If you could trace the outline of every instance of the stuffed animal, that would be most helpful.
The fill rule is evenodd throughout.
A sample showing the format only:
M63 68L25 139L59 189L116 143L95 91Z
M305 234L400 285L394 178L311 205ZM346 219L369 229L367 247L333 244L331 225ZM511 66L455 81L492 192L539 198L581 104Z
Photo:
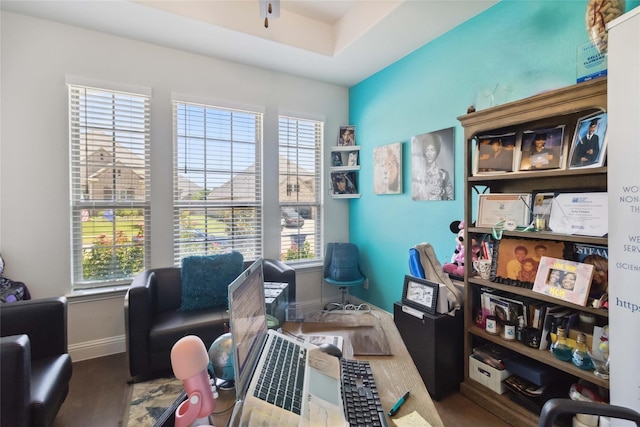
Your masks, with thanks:
M447 273L453 276L462 277L464 276L465 267L464 262L465 253L464 230L465 226L464 221L453 221L450 225L451 231L456 234L456 246L450 262L443 264L443 270ZM480 252L480 247L473 238L471 249L472 261L477 260Z

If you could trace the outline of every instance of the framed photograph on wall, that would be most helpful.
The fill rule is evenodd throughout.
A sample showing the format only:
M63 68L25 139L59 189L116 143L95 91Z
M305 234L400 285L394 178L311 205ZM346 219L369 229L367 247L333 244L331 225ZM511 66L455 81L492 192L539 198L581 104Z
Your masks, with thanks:
M568 169L595 167L603 167L606 156L606 144L607 146L606 132L608 123L607 114L603 112L594 115L590 115L579 119L576 128L570 151Z
M338 146L355 146L356 144L355 125L350 125L348 126L341 126L339 131L338 142Z
M476 143L474 153L474 175L480 174L499 173L511 172L514 171L514 163L516 147L516 132L501 134L475 136Z
M439 285L440 284L412 276L406 275L404 279L404 284L402 298L402 303L410 307L429 314L435 314L438 298Z
M555 169L562 168L562 154L564 150L564 131L565 125L561 125L552 128L533 130L527 130L523 131L521 145L519 170L536 170Z
M417 135L411 138L411 148L412 200L419 201L427 200L431 201L454 200L454 127Z
M374 148L374 194L402 194L402 142L394 143Z
M579 305L585 306L588 298L594 267L593 265L568 260L549 257L542 257L538 271L534 283L533 291Z

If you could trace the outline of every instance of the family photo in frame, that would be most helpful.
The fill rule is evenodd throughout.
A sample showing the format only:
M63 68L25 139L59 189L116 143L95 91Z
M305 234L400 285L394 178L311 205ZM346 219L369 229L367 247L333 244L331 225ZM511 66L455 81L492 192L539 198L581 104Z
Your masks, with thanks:
M516 133L507 133L499 135L484 135L476 137L476 146L474 164L474 170L476 174L503 172L512 172L514 169L514 156L516 144Z
M604 165L606 154L606 133L608 122L607 113L602 113L587 116L579 119L574 136L570 151L568 167L571 169L576 168L599 167Z
M558 258L562 258L564 251L564 243L555 241L509 238L504 238L499 241L497 249L498 254L497 259L496 272L496 276L505 279L509 279L523 283L534 283L542 257L547 256Z
M593 265L558 258L548 257L542 257L532 291L553 297L582 306L586 305L588 298L594 267Z
M562 167L562 155L564 146L564 125L560 125L554 128L524 131L522 136L520 160L520 170L533 170L556 169Z

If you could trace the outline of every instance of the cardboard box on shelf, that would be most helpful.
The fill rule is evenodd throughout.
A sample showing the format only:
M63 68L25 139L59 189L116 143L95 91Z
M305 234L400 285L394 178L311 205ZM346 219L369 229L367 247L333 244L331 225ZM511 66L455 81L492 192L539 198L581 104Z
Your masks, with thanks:
M469 377L474 380L480 383L491 390L499 394L504 394L508 388L502 382L512 374L507 369L501 370L496 369L488 365L471 355L469 358Z

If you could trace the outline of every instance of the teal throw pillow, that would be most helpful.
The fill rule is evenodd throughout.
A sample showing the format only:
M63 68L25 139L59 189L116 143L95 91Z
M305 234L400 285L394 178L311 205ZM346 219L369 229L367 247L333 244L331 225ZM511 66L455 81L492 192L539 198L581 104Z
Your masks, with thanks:
M181 270L182 292L180 311L184 311L215 307L215 306L228 305L228 285L243 272L243 254L234 251L229 253L207 256L191 256L183 259Z

